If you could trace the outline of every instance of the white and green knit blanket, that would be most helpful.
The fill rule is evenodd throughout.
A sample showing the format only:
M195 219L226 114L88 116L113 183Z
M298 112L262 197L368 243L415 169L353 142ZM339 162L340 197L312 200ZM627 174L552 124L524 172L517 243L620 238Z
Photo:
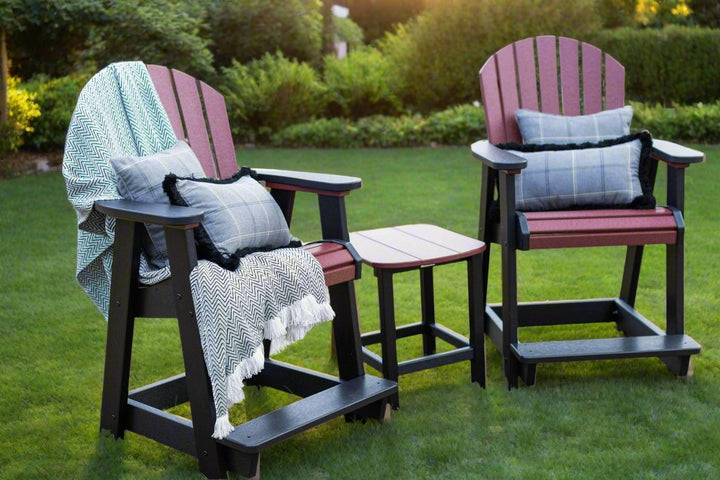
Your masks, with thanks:
M203 351L212 387L217 418L213 437L224 438L233 430L228 417L228 406L243 400L243 380L259 372L264 362L263 338L272 340L272 354L300 338L314 325L334 318L321 266L311 255L302 249L294 248L252 254L244 257L236 271L229 271L202 259L189 275ZM77 258L76 279L107 319L110 289L115 221L93 209L94 202L119 198L115 174L108 160L114 156L143 156L171 148L177 140L144 64L137 62L124 62L110 65L94 76L81 92L68 131L62 168L69 199L78 216ZM169 265L159 269L152 267L143 256L140 263L140 280L149 286L170 277Z

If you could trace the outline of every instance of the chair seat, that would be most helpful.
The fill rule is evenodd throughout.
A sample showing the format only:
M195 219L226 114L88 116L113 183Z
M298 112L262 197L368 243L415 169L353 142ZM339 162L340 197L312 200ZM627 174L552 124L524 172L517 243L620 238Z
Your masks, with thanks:
M304 248L316 258L322 267L325 277L326 284L330 286L356 279L356 261L346 247L338 243L328 242L320 242L307 245Z
M654 209L620 209L532 212L518 212L518 248L523 250L580 247L615 246L658 244L675 244L677 240L677 230L683 227L682 218L678 212L666 207L658 207Z

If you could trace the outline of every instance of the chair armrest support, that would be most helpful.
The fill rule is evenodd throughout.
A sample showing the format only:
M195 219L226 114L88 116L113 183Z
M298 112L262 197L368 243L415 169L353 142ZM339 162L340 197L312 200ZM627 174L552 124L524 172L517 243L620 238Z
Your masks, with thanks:
M362 182L361 178L347 176L319 173L259 168L261 169L253 169L257 172L259 180L264 180L272 188L276 188L288 190L322 193L329 195L345 195L353 190L361 188Z
M471 144L471 150L474 157L480 160L489 167L495 170L513 171L525 168L527 164L527 160L509 152L501 149L493 145L487 140L483 140Z
M696 163L703 163L705 160L705 154L700 151L686 147L680 145L669 141L653 139L653 150L651 155L656 159L671 164L686 166Z
M203 218L203 212L195 208L152 203L140 202L121 199L123 200L103 200L95 202L95 208L102 213L114 218L144 223L156 224L169 227L179 227L183 228L193 227L200 223Z

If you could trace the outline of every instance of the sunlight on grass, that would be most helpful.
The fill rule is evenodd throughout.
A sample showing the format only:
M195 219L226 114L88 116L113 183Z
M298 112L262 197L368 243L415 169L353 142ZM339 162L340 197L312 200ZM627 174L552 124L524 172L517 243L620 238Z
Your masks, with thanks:
M715 208L720 170L720 147L700 147L708 153L708 163L688 169L686 217L686 329L704 348L695 359L695 375L689 383L678 382L657 359L551 364L539 366L537 387L506 391L499 353L488 343L488 387L484 390L471 383L467 362L400 377L401 409L386 423L346 424L341 418L264 451L261 471L264 479L488 478L493 479L639 479L720 478L720 357L715 313L720 310L719 210ZM31 478L123 479L200 478L194 459L133 434L118 442L98 433L106 323L75 282L75 216L67 201L59 172L0 181L0 237L3 247L0 257L0 386L0 479ZM346 199L351 231L411 223L431 223L471 236L476 235L480 169L466 148L435 149L344 150L240 150L240 164L361 176L364 186ZM528 300L617 295L624 250L606 248L520 255L520 297ZM137 321L131 388L183 371L175 320L142 320ZM462 334L468 334L465 265L457 264L436 268L437 320ZM648 247L638 300L639 310L662 326L664 311L664 253L662 247ZM330 357L330 325L315 328L302 343L290 346L278 358L331 373L336 369ZM419 318L419 280L416 271L396 276L398 323L412 323ZM233 421L239 422L293 400L287 395L248 387L246 402L232 409ZM366 267L357 288L362 331L378 329L377 285L371 270ZM304 241L318 238L317 200L309 194L299 194L291 230ZM593 327L563 330L561 336L613 335L614 331ZM499 302L499 267L493 258L488 300ZM419 339L400 342L399 355L409 359L421 350ZM550 334L538 328L526 334L544 339ZM187 415L187 405L176 410Z

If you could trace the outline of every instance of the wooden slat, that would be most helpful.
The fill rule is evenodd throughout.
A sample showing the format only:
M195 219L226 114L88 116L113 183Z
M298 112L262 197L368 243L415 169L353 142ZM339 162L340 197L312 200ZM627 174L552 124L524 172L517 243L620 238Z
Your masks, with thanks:
M562 233L568 232L573 233L595 233L625 231L630 232L648 230L675 230L677 227L673 214L667 215L645 215L637 216L633 215L621 217L581 217L545 220L528 220L528 224L531 235L539 234Z
M662 215L672 216L671 210L663 207L657 207L654 209L618 209L596 210L565 210L553 211L531 212L524 212L523 215L529 220L571 219L576 218L615 218L633 216L638 217Z
M318 261L323 269L326 285L331 286L355 279L356 269L354 259L345 247L337 243L325 242L309 245L303 248L307 249Z
M523 40L517 41L514 45L516 62L518 73L518 83L520 98L520 106L523 108L538 111L539 107L536 70L535 53L535 48L533 38L528 38Z
M502 106L502 112L507 139L516 138L520 138L519 130L514 116L515 112L519 107L519 100L517 86L517 77L513 45L509 45L496 53L497 68Z
M605 54L605 83L606 87L605 98L605 109L612 109L624 106L625 98L625 70L623 66L609 54Z
M209 128L218 172L220 178L228 178L238 170L237 160L224 98L221 94L204 82L199 82L205 108L207 121Z
M552 36L541 36L536 38L540 86L541 109L543 113L560 114L559 98L558 91L558 73L557 62L556 37Z
M449 231L433 225L410 225L408 226L391 227L350 233L351 242L366 263L376 268L393 269L408 268L439 263L447 263L481 253L485 248L484 243Z
M591 114L603 111L602 92L603 88L602 73L602 53L598 48L586 43L582 43L582 62L584 114Z
M219 442L230 447L249 453L258 452L287 438L336 417L349 413L386 397L389 393L397 391L397 383L376 377L364 375L313 395L237 426L229 436Z
M186 137L183 128L182 122L175 95L175 91L170 72L167 67L156 65L146 65L147 68L156 90L169 118L175 134L178 139L185 139Z
M622 232L607 232L591 234L571 234L539 235L531 236L529 240L529 249L575 248L584 247L619 246L628 246L658 244L675 244L677 241L677 231L660 230L662 231Z
M187 138L190 145L200 162L206 174L211 177L217 177L218 175L210 146L204 115L197 85L196 79L182 72L176 70L172 70L173 77L187 134Z
M479 75L483 107L485 115L489 141L494 144L501 143L509 141L505 132L505 125L502 113L497 74L495 56L491 56L486 62L480 70Z
M687 335L652 335L652 336L608 338L585 340L555 341L545 342L523 343L511 346L516 355L524 362L531 363L572 361L648 357L687 355L700 353L700 345Z
M564 37L560 37L559 42L560 71L562 102L562 110L564 115L569 115L573 116L580 115L581 111L580 93L579 60L578 56L579 50L579 41Z

